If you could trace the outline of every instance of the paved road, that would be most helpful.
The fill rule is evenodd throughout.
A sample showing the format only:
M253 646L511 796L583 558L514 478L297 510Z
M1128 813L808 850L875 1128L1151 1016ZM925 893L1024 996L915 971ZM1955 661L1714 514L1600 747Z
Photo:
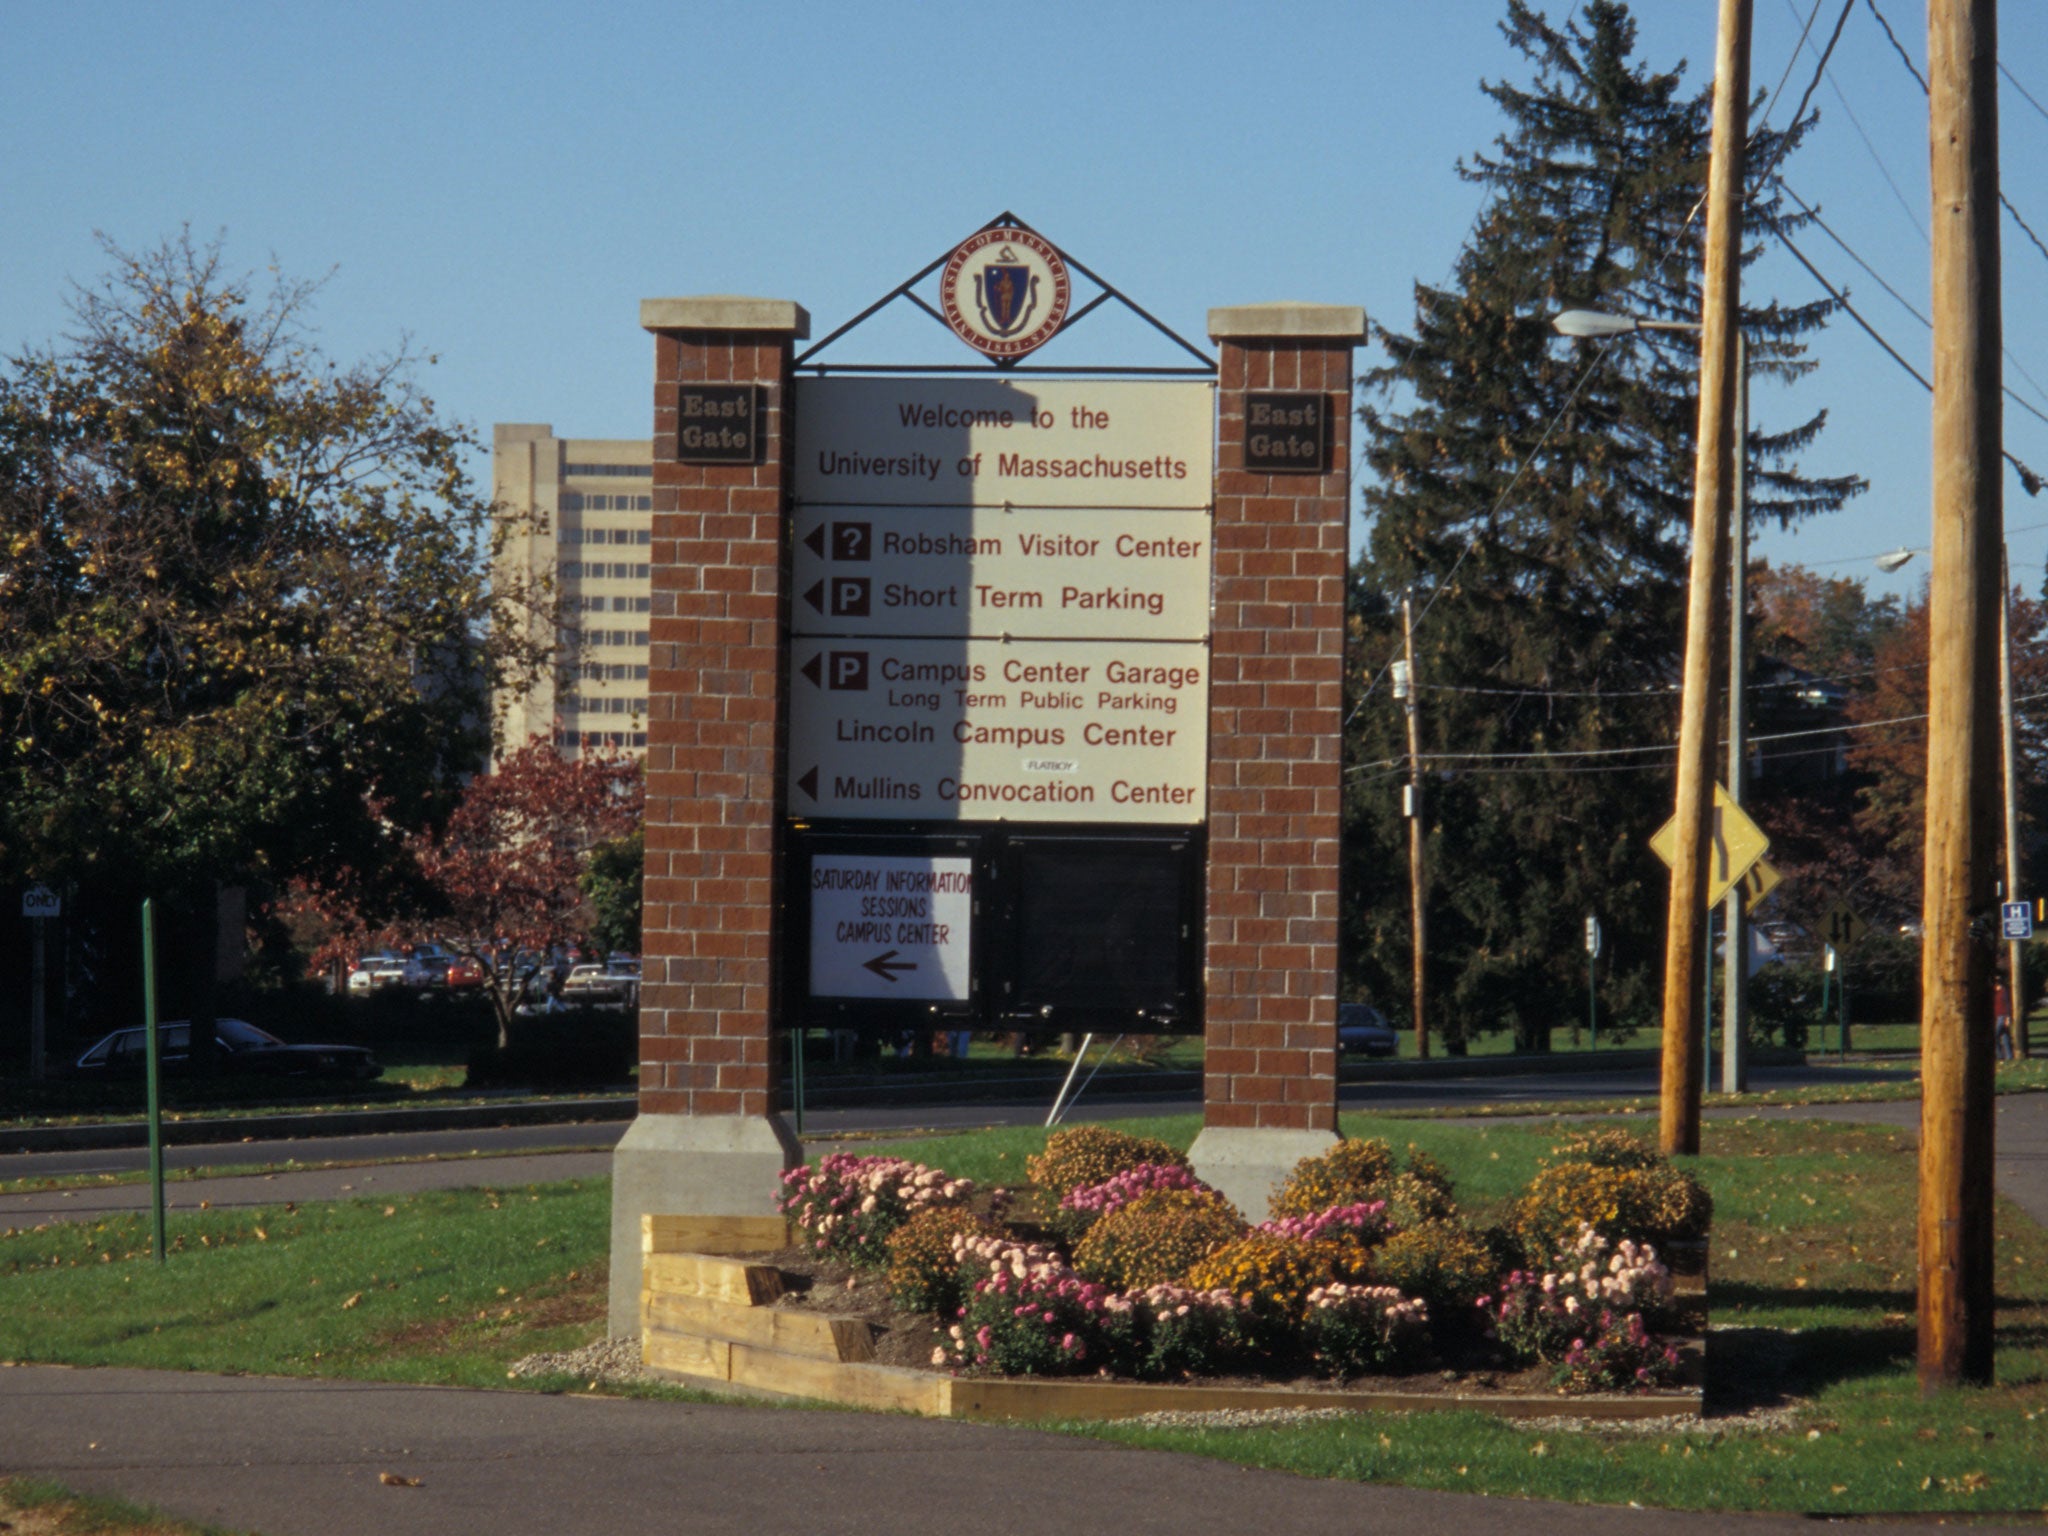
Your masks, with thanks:
M1524 1536L1642 1536L1642 1510L1576 1507L1317 1480L1030 1431L876 1415L107 1370L0 1367L0 1467L14 1474L49 1477L85 1491L142 1500L188 1519L274 1536L549 1536L755 1536L785 1532L957 1536L961 1531L1030 1529L1149 1536L1372 1530L1376 1536L1437 1536L1446 1531ZM1655 1530L1685 1536L1736 1527L1745 1532L1810 1529L1803 1518L1656 1514ZM382 1484L385 1472L420 1480L417 1488Z
M482 1153L609 1149L623 1135L626 1121L617 1119L575 1123L309 1136L166 1147L168 1169L214 1166L453 1157ZM1654 1069L1353 1083L1341 1089L1341 1104L1349 1111L1582 1101L1658 1092ZM812 1110L804 1119L807 1137L825 1137L866 1132L964 1128L1040 1122L1051 1106L1050 1094L1029 1100L931 1105L880 1104L858 1108ZM147 1164L142 1146L0 1154L0 1180L141 1171ZM1107 1119L1198 1110L1198 1093L1178 1093L1080 1098L1068 1119ZM1898 1073L1865 1067L1820 1065L1758 1069L1752 1081L1756 1089L1895 1079Z

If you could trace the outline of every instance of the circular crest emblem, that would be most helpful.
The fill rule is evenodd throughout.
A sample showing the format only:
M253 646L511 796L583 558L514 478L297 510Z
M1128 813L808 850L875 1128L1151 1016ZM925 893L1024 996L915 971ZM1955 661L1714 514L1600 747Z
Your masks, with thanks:
M940 280L943 314L950 328L969 345L993 358L1016 358L1028 354L1049 340L1066 318L1072 294L1068 269L1056 250L1038 234L1021 228L999 227L982 230L960 245L949 257Z

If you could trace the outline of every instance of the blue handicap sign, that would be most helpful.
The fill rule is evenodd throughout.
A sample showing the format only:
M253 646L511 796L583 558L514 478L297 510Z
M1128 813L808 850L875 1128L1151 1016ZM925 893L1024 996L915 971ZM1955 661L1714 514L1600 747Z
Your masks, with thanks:
M2033 936L2034 927L2032 904L2024 901L2002 903L2002 921L2003 937L2008 940L2026 940Z

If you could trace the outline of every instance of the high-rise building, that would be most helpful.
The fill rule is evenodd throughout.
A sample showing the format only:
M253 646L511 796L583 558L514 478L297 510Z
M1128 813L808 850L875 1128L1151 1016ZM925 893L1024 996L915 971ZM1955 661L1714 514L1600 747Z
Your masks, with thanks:
M548 424L511 423L493 427L493 501L511 513L529 513L530 530L510 540L499 561L526 575L553 572L561 620L554 673L523 695L498 699L507 747L518 747L535 734L550 735L567 756L591 746L643 754L646 740L651 578L652 485L649 441L557 438Z

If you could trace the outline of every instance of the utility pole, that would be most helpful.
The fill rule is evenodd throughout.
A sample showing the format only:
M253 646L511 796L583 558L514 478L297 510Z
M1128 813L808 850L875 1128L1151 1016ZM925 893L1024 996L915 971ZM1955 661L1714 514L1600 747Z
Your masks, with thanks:
M1998 542L2002 524L1996 18L1994 0L1929 0L1933 365L1933 515L1924 888L1922 1071L1918 1224L1918 1377L1924 1393L1965 1383L1990 1384L1993 1364L1993 1070L1988 988L1993 961L1995 841L1990 809L1999 771L1996 696Z
M2021 887L2017 803L2016 753L2011 638L2011 585L2006 545L2001 541L2000 560L1999 633L2000 701L2004 799L2004 899L2009 902L2029 899ZM2008 981L2015 1057L2025 1059L2031 1054L2026 1021L2026 983L2023 941L2008 942Z
M1403 592L1402 605L1404 647L1405 719L1410 774L1404 797L1409 846L1413 952L1412 1005L1417 1057L1429 1057L1426 1006L1426 884L1424 858L1424 831L1417 706L1418 681L1415 670L1412 601L1412 590Z
M1660 1096L1660 1148L1669 1155L1699 1152L1704 1016L1699 1002L1705 973L1700 935L1707 908L1707 848L1713 802L1713 667L1720 596L1727 577L1727 524L1735 417L1743 152L1747 120L1751 6L1748 0L1720 0L1702 287L1700 413L1675 804L1676 836L1667 913Z

